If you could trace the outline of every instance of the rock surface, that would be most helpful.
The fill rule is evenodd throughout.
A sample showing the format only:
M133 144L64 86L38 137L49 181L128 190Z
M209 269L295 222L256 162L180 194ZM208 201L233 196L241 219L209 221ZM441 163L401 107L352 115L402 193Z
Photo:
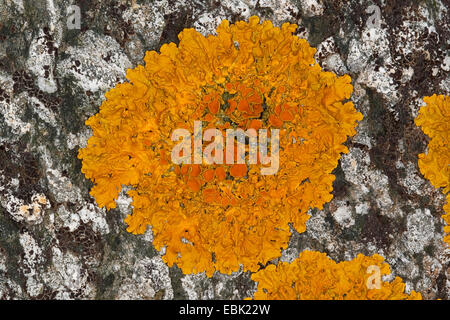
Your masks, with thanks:
M108 212L99 208L89 193L91 184L80 172L81 164L77 157L78 148L85 146L91 133L83 122L97 112L106 91L124 80L126 69L143 63L145 50L158 50L163 43L177 42L177 34L184 28L194 28L205 35L212 33L223 18L233 22L257 15L278 25L284 22L298 23L297 34L318 49L316 59L324 68L339 74L351 74L354 86L352 99L364 118L357 128L358 134L347 142L350 152L342 157L335 171L334 198L322 211L312 209L306 232L293 234L289 246L280 257L281 261L290 261L306 248L325 252L336 261L352 259L359 253L369 255L377 253L385 257L392 270L391 278L401 276L407 285L406 290L420 291L425 299L450 299L450 250L443 240L443 195L422 176L417 167L417 155L426 149L427 138L413 122L426 95L450 93L450 55L449 51L450 3L446 0L423 1L355 0L348 1L320 0L124 1L76 0L0 0L0 299L241 299L252 295L256 288L248 273L238 272L228 276L216 273L211 279L202 274L184 276L177 267L168 268L152 245L152 229L140 237L127 233L123 220L131 211L130 201L122 191L117 209ZM76 9L80 9L80 28L76 28Z

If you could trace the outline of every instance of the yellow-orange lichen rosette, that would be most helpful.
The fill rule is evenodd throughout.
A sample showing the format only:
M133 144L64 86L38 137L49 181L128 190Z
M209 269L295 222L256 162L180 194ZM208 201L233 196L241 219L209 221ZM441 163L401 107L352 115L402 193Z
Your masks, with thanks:
M396 277L393 281L389 282L382 281L382 277L390 274L389 266L381 255L365 256L359 253L356 258L350 261L345 261L337 263L331 259L324 253L306 250L300 254L298 258L291 263L281 262L277 266L272 264L252 275L252 279L258 283L257 290L254 295L254 299L261 300L415 300L422 299L421 294L413 291L409 294L405 293L405 285L400 277Z
M292 34L298 26L286 22L280 29L268 21L260 23L258 17L251 17L249 21L232 24L225 20L217 27L217 35L204 36L192 29L186 29L179 34L179 45L172 43L163 45L158 53L152 50L145 55L145 65L127 71L128 82L119 84L108 92L99 112L85 122L94 130L86 148L80 150L79 157L83 161L82 172L95 183L90 193L101 207L114 208L122 185L132 186L127 195L132 197L133 213L125 219L130 233L141 234L151 225L154 237L153 244L157 250L165 249L163 259L171 266L175 263L186 273L206 272L209 276L215 271L230 273L239 269L256 271L259 265L280 256L281 249L286 248L291 234L289 223L299 232L304 232L309 208L320 208L331 199L332 183L336 177L331 172L337 165L340 154L348 151L342 143L355 133L356 122L363 117L348 100L353 89L350 76L338 77L330 72L323 72L312 56L316 51L305 41ZM201 120L204 128L279 129L279 171L274 175L260 175L261 164L174 164L171 160L171 151L178 142L170 140L174 129L182 128L194 133L194 120Z
M428 97L424 97L424 102L427 104L419 110L419 114L415 120L415 123L422 128L423 132L431 139L428 145L428 149L427 153L419 154L418 164L421 172L432 184L436 188L442 188L443 193L446 194L446 203L443 208L446 213L442 217L447 225L444 228L444 232L450 233L450 97L443 95L435 95ZM450 235L444 236L444 241L450 244Z

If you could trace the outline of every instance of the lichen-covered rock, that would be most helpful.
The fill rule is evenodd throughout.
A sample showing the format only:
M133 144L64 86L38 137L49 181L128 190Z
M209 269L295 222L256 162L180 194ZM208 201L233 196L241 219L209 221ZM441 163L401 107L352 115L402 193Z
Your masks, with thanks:
M365 116L358 125L356 135L344 142L350 153L343 155L334 171L333 199L320 210L310 209L305 233L298 233L292 228L287 248L267 264L292 263L302 251L311 250L325 253L336 263L353 260L361 253L366 256L380 254L390 266L391 274L382 280L392 282L398 275L405 284L405 293L420 292L424 299L450 299L449 273L450 251L444 240L444 214L445 196L425 178L418 164L418 155L427 151L428 138L414 122L427 95L449 95L450 87L448 43L450 19L448 2L444 1L336 1L332 0L222 1L144 1L79 1L80 27L70 22L78 18L71 8L77 3L69 0L28 1L0 1L0 299L241 299L253 296L257 289L250 272L236 271L229 275L216 272L211 278L204 274L184 275L176 265L169 267L163 262L164 248L158 252L152 245L154 238L150 227L142 236L128 233L123 219L134 210L125 189L119 194L116 208L108 211L99 207L89 193L92 185L81 172L81 161L77 158L78 148L85 148L92 131L83 123L98 111L106 92L125 79L126 69L143 65L145 51L159 50L163 43L179 42L178 35L184 28L194 28L203 35L214 34L219 22L226 18L232 23L256 15L279 26L286 22L298 24L295 34L317 49L315 58L324 70L340 75L350 74L354 89L351 97L356 109Z
M313 60L314 49L304 40L292 35L297 25L284 23L281 28L274 27L270 21L259 23L259 17L251 16L248 22L238 21L234 25L225 20L217 27L217 34L206 37L191 29L186 29L179 35L180 45L166 44L161 47L161 54L151 50L145 57L145 65L127 71L128 83L120 84L106 93L99 112L85 122L94 130L86 148L80 149L78 157L82 160L82 172L95 184L90 192L100 207L114 208L122 185L133 187L127 194L133 198L133 213L125 219L130 233L143 234L150 225L154 234L153 246L158 250L165 249L164 260L171 267L175 262L186 274L204 272L210 277L215 271L230 274L240 269L256 271L260 265L280 256L280 249L287 246L290 222L298 232L304 232L307 218L306 211L311 207L322 209L331 198L332 183L336 177L330 173L337 165L341 154L349 151L342 143L356 133L355 127L363 115L355 110L352 102L341 103L350 97L352 89L349 75L338 77L333 73L323 71ZM205 154L211 145L199 149L204 161L193 165L189 150L187 162L176 163L168 158L178 144L172 133L179 127L191 135L197 135L196 122L205 127L218 127L214 143L227 146L219 152L216 147L214 160L206 164ZM253 138L261 128L271 132L270 169L260 159L254 162L243 154L247 163L229 162L229 154L245 143L229 141L228 128L253 131ZM280 151L274 162L275 132ZM261 135L258 148L261 155Z

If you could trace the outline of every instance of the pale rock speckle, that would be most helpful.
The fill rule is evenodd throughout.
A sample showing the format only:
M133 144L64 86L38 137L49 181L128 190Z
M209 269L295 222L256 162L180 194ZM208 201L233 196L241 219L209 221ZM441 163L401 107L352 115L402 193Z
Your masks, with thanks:
M279 261L291 263L292 262L298 257L299 253L297 249L295 248L288 248L284 250L283 250L282 254Z
M132 275L131 279L127 279L126 283L119 289L118 299L156 299L155 295L163 294L158 299L173 299L173 292L169 275L169 271L167 266L158 255L152 258L145 258L141 261L137 261L134 266L134 272Z
M77 213L73 213L67 210L64 206L60 206L58 209L57 213L57 217L62 221L62 227L68 228L71 232L72 232L77 229L80 225L80 217Z
M429 209L418 209L412 214L408 215L407 220L407 231L405 231L404 235L406 239L405 245L409 251L416 253L422 252L424 248L435 236L435 231L433 219Z
M27 293L32 297L38 295L42 289L42 284L39 277L38 269L43 261L42 253L41 249L34 238L27 232L20 234L19 241L24 251L23 264L26 268L25 272Z
M40 89L45 92L49 93L53 93L57 91L57 84L53 76L53 68L55 60L54 52L50 53L48 49L47 44L43 30L40 30L37 36L35 37L30 45L29 52L29 57L27 61L27 65L28 69L34 73L38 77L37 81ZM44 66L48 68L48 77L45 76L45 70Z
M58 126L56 121L55 114L40 101L35 97L30 97L30 101L33 106L33 110L40 119L54 127ZM59 128L56 129L59 130Z
M65 202L69 201L75 203L79 202L80 192L78 187L73 185L73 184L68 177L63 176L61 172L55 169L49 168L46 172L49 184L52 188L54 190L53 194L55 198L58 202Z
M88 31L79 37L79 45L73 47L69 47L66 52L70 57L58 63L57 68L57 72L61 78L70 73L77 81L77 84L84 90L94 92L107 89L114 85L119 80L124 80L125 76L125 71L132 66L126 55L119 50L120 46L114 39L108 36L101 37L101 36L92 31ZM74 61L80 61L80 68L72 68L76 65ZM108 62L104 59L109 56Z
M91 294L95 289L87 283L87 278L88 276L86 272L82 267L79 257L72 252L68 251L64 252L57 247L53 247L52 251L52 255L54 270L55 272L47 273L45 278L47 285L57 292L57 297L60 299L70 299L75 292L80 292L85 295Z
M364 215L368 214L369 209L370 207L368 202L361 202L355 206L355 210L356 214Z
M399 183L404 186L408 193L413 194L420 194L424 187L428 187L426 185L426 181L420 173L417 168L417 166L409 162L408 162L405 168L405 171L406 175L404 178L400 178L400 179Z
M402 215L400 210L396 210L393 206L394 203L389 194L389 184L387 176L385 175L377 169L372 169L370 166L370 158L368 154L357 148L351 148L348 154L343 155L341 159L342 168L344 172L346 179L354 184L361 194L367 194L371 193L376 194L375 201L383 214L390 216Z
M355 221L353 217L352 216L351 208L345 204L341 202L335 202L338 207L332 214L337 223L342 227L347 228L353 225L354 225Z
M309 17L313 16L322 15L324 10L322 0L300 0L301 4L301 7L304 14Z
M1 136L0 140L15 141L25 134L33 130L32 124L28 122L23 119L25 114L25 106L27 102L28 97L26 93L20 95L14 96L8 104L6 101L0 101L0 114L3 118L4 123L12 130L13 135L7 138ZM11 76L3 76L0 72L0 85L7 93L11 95L12 91L12 84L13 82Z
M206 285L206 290L202 290L203 292L200 291L198 287L198 283L207 282L207 279L204 273L201 273L193 275L185 275L181 280L182 286L186 293L189 300L197 300L214 299L214 287L210 284Z
M83 223L87 224L88 223L92 223L92 227L94 231L99 233L103 235L108 234L110 231L108 224L106 220L106 214L105 209L100 209L96 206L90 203L88 203L77 213Z
M157 45L162 34L165 22L164 16L168 11L168 0L159 0L151 3L144 3L140 4L135 7L130 6L123 12L122 16L125 20L130 22L136 32L142 36L145 46L150 47Z

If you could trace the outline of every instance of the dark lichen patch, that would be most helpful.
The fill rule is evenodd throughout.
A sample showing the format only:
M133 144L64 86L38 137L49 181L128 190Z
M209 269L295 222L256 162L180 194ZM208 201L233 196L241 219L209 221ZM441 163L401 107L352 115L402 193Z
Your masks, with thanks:
M73 231L66 227L63 227L57 230L55 234L59 244L59 247L64 251L71 251L85 258L93 258L96 260L100 257L103 251L103 242L99 234L95 232L89 224L81 223L78 228Z
M340 159L337 166L332 172L332 174L334 174L336 178L334 182L333 183L333 189L332 193L334 198L339 199L341 199L345 197L348 193L348 189L350 185L350 183L346 181L344 173L341 166L341 161Z
M174 300L185 300L188 298L186 293L182 285L181 279L183 276L183 274L180 268L175 264L170 268L169 269L169 278L170 276L173 292Z
M403 23L403 18L406 12L414 8L417 8L417 1L413 0L406 0L401 2L393 1L388 1L385 6L381 6L381 1L378 0L378 4L381 9L382 7L382 15L386 22L391 28L395 28L400 27Z
M121 238L121 234L111 233L104 236L106 243L108 243L108 247L111 252L115 252L120 250L120 245L121 245L123 241Z
M375 167L379 169L388 177L389 185L389 194L394 201L411 198L405 187L399 184L400 178L396 163L402 158L398 145L405 135L405 129L408 124L411 125L412 118L405 110L399 107L398 119L388 108L387 103L381 95L377 93L372 89L366 87L370 105L370 109L366 118L370 134L376 143L369 151L371 162Z
M23 297L18 297L16 292L15 291L8 282L6 282L3 284L3 288L7 290L5 291L3 291L0 295L0 300L9 300L20 299ZM1 275L0 278L1 280Z
M34 26L41 27L45 26L51 18L47 9L48 3L44 0L35 0L37 1L29 2L26 1L23 3L24 7L25 15L30 24Z
M159 43L158 47L165 43L174 42L172 43L178 44L179 42L178 35L183 29L187 28L191 28L194 21L192 16L193 14L192 9L185 8L185 10L181 10L164 16L165 24Z
M265 6L261 6L260 1L258 1L255 6L254 10L254 14L267 17L268 16L272 16L274 13L272 8ZM298 19L298 15L295 15L292 11L292 15L297 17ZM216 1L219 2L220 4L220 1Z
M31 31L25 27L26 20L20 15L16 15L14 18L10 17L9 19L0 22L0 41L1 45L4 49L5 57L0 58L0 67L4 70L12 74L16 68L20 68L24 65L26 54L27 56L28 44L25 35L26 31Z
M104 243L102 257L97 269L97 275L101 278L97 280L102 282L102 274L109 272L112 261L123 260L124 256L128 256L132 259L126 261L132 266L138 259L151 258L157 255L158 253L150 243L144 239L144 236L134 236L127 232L126 231L119 213L113 214L118 209L112 209L106 216L106 220L110 229L115 231L101 236ZM104 292L97 292L97 298L102 299L113 299L118 290L114 284L113 288L107 289L105 288ZM130 252L124 252L124 250L132 250L132 254L130 256ZM115 280L120 281L120 277L118 274ZM136 271L131 269L126 272L134 272Z
M19 179L19 185L16 192L12 192L16 197L23 200L27 203L30 201L32 196L36 193L45 193L46 190L41 183L42 172L41 171L39 162L33 153L26 151L26 145L21 143L15 144L4 143L0 145L0 171L1 171L5 181L9 182L13 179ZM10 191L12 190L3 190L2 192Z
M370 106L368 115L364 118L368 120L369 131L372 137L377 140L383 140L384 136L388 134L385 130L385 125L382 120L384 120L383 117L389 117L387 107L383 97L374 90L366 87L366 90Z
M432 17L436 31L430 28L421 29L415 34L416 38L412 51L404 50L403 43L407 40L404 36L410 33L410 27L404 24L407 21L415 23L424 22L422 13L420 12L419 7L425 5L425 9L431 11L432 16L435 9L435 3L428 1L409 1L398 2L392 1L387 3L383 10L383 16L390 28L387 34L390 44L389 48L392 59L392 64L390 67L395 71L393 79L401 98L398 104L398 108L405 108L412 103L415 98L432 95L432 94L440 91L440 84L449 74L440 68L448 51L448 45L447 41L450 36L448 26L450 19L448 15L444 15L441 21L438 21L436 16ZM401 75L401 70L409 67L413 69L412 79L403 82Z
M311 237L311 236L306 233L298 234L297 232L298 236L293 238L291 235L291 239L289 247L298 249L299 253L307 249L322 252L329 254L329 250L327 250L326 243L320 241Z
M13 88L14 92L14 94L19 94L22 92L26 91L30 91L34 89L34 82L33 78L31 74L23 70L18 70L20 71L15 71L12 78L14 82Z
M34 97L44 104L47 108L53 111L57 111L62 101L61 98L53 94L49 94L43 91L36 86L35 82L35 78L28 72L24 70L18 70L14 72L12 79L13 78L14 83L13 88L14 95L18 95L23 92L27 92L30 97Z
M334 30L337 25L327 19L326 15L317 17L304 18L302 24L310 33L309 39L308 40L312 47L317 47L321 43L327 38L335 34L335 33L330 30Z
M25 288L26 282L22 268L17 267L21 265L20 261L23 256L23 249L19 241L19 237L20 229L19 225L10 219L5 209L0 206L0 234L2 235L0 238L0 248L5 258L6 271L3 276L16 283L23 288ZM9 287L9 295L10 299L16 296L16 292ZM3 277L0 273L0 279Z
M428 244L430 245L425 246L424 251L428 256L433 256L436 249L436 247L432 244Z
M6 91L1 88L0 89L0 102L6 102L4 103L9 104L11 101L10 96Z
M54 290L48 286L47 285L43 285L43 289L42 289L41 293L35 296L30 298L30 300L55 300L56 297L58 292Z
M402 155L403 162L410 162L414 164L415 168L419 171L418 164L417 165L418 154L425 152L426 147L428 143L428 139L424 133L416 126L412 120L406 123L405 126L404 139L403 137L405 151Z
M352 241L355 239L357 239L361 231L356 228L344 228L341 233L340 236L341 239L345 241Z
M135 33L133 28L131 22L123 19L122 14L128 7L124 4L120 4L120 2L113 1L113 3L105 7L108 18L110 23L106 23L104 27L104 34L112 36L123 48L125 45Z
M153 257L157 255L158 255L158 251L151 245L148 244L150 243L142 238L145 236L141 235L139 240L136 244L136 250L142 255L149 258Z
M63 227L55 231L55 240L54 245L60 248L64 252L70 251L80 258L81 266L81 274L86 275L86 283L84 283L82 288L70 291L71 298L77 298L82 297L86 284L87 283L97 283L99 276L98 271L99 263L102 259L104 252L104 240L101 239L100 234L96 233L89 224L80 223L79 227L71 232L68 227Z
M51 55L58 56L58 47L56 44L55 40L50 32L50 27L46 26L42 29L44 34L43 36L38 38L38 40L39 40L43 39L45 44L47 53ZM46 69L45 67L47 66L43 66L44 70L46 70L45 74L48 79L49 71L49 67L48 65Z
M360 239L359 238L363 232L364 227L367 222L367 218L365 215L359 214L357 215L355 215L355 223L353 227L352 228L358 232L358 237L356 238Z
M85 105L85 101L87 100L87 96L83 95L81 90L78 89L73 80L66 76L62 81L63 87L64 89L61 95L61 102L59 110L58 108L59 118L63 123L63 129L65 134L71 133L75 133L80 132L84 125L84 113L82 113L84 108L79 107Z
M359 239L360 236L363 232L364 227L367 222L364 215L356 214L355 213L354 204L352 204L348 203L347 205L352 211L352 215L354 218L355 223L350 226L346 228L342 228L342 230L340 231L339 238L345 241L355 241L355 239Z
M20 245L18 236L20 228L13 220L9 218L5 209L0 206L0 232L2 236L0 238L0 246L5 254L6 253L8 259L15 259L22 251L21 245Z
M442 270L436 280L436 283L437 293L435 297L432 298L436 299L439 299L448 300L448 296L447 287L448 280L447 275L449 274L450 270L450 262L444 264Z
M361 234L360 239L365 243L373 242L379 248L387 249L391 246L393 239L393 235L402 233L406 230L405 225L402 221L397 221L386 216L381 215L380 211L375 204L371 204L368 214L360 217L358 223L361 227Z
M97 278L96 285L97 291L96 295L96 299L112 299L114 296L114 291L113 293L114 287L115 276L112 272L108 274L103 275L105 276L100 276Z
M445 214L443 207L445 203L445 197L442 196L439 189L435 189L434 192L441 200L435 201L437 200L433 197L423 197L423 204L422 208L428 208L430 211L431 215L439 219L439 224L440 222L441 217ZM437 230L441 229L439 227ZM437 201L437 206L436 204Z
M72 182L80 188L82 194L81 195L86 202L91 203L95 203L95 201L89 194L89 190L93 187L93 183L85 178L81 172L81 168L82 166L81 161L77 158L78 152L77 148L66 152L72 157L65 158L65 164L68 169L61 173L68 177Z
M331 214L326 214L328 215L325 215L324 221L325 221L327 229L331 229L332 230L337 226L336 223Z
M340 30L341 30L347 34L362 29L368 15L365 11L366 6L355 2L350 11L348 4L344 1L332 1L328 0L323 2L324 10L323 14L318 16L308 17L303 13L301 18L302 26L309 30L308 42L314 47L316 47L326 39L330 37L334 39L337 46L337 50L342 53L343 57L346 57L348 50L347 40L336 37ZM297 5L300 12L304 11L299 1Z

